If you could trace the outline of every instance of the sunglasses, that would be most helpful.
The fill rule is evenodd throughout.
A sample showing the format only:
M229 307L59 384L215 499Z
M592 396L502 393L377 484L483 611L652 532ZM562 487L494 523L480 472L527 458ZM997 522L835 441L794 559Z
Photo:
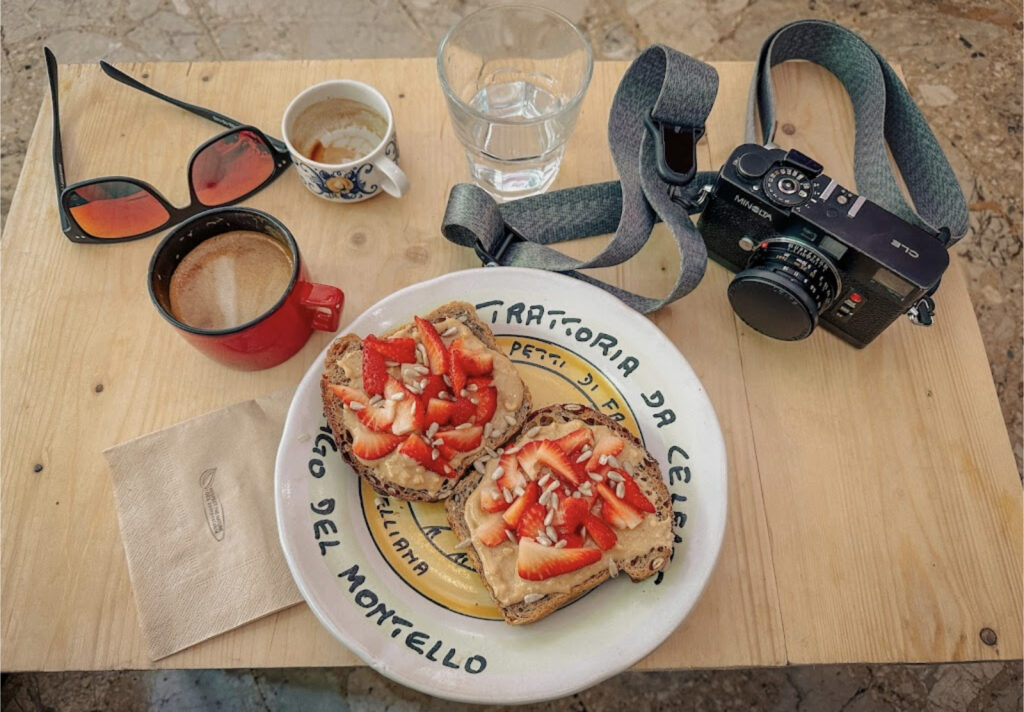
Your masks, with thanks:
M59 121L57 61L49 48L44 48L50 88L53 119L53 164L62 230L72 242L95 243L121 242L146 237L177 224L207 209L234 204L245 199L272 182L290 166L292 161L285 145L279 140L268 136L254 126L247 125L216 112L172 98L144 85L105 62L100 62L101 69L111 78L224 126L229 129L207 141L194 151L188 163L189 205L179 208L168 202L160 192L144 181L122 176L113 176L66 184Z

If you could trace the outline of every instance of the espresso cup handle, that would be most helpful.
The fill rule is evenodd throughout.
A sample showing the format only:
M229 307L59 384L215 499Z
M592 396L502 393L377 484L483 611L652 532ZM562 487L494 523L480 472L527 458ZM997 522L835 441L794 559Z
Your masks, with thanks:
M307 291L300 301L302 306L313 312L312 327L317 330L332 332L337 331L344 302L344 295L341 289L328 285L316 283L306 283Z
M381 186L386 192L394 197L399 198L403 196L409 189L409 180L403 171L394 161L387 157L381 156L375 162L376 168L386 176L386 180L381 181Z

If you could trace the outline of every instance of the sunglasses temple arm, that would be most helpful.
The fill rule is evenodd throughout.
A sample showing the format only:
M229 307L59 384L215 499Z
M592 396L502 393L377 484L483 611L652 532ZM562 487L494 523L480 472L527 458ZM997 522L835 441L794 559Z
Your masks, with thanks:
M60 127L58 96L58 71L56 58L48 47L44 47L44 51L50 90L53 122L52 137L52 157L59 213L62 229L66 234L70 229L70 222L64 208L62 198L66 183Z
M228 128L236 128L246 125L236 120L212 110L171 97L141 83L101 59L100 64L102 70L110 77L131 87L179 107ZM285 144L277 139L268 136L268 138L279 151L287 151Z

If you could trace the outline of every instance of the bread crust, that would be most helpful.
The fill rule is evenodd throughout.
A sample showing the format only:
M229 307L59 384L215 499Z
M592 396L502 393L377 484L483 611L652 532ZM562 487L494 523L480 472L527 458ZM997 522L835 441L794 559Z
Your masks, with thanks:
M465 518L465 509L469 498L485 475L472 468L469 475L460 480L451 496L445 503L446 516L458 541L470 541L465 550L507 623L517 625L532 623L570 603L612 577L610 569L602 569L576 585L568 592L547 594L539 600L531 603L521 602L505 605L499 601L483 569L482 562L471 539L471 533ZM507 442L515 444L522 435L533 427L579 420L589 425L598 425L606 427L644 453L644 458L634 471L633 478L655 506L654 516L660 521L672 520L671 498L657 462L631 433L617 422L593 409L577 404L560 404L546 407L530 413L519 429ZM624 572L636 583L666 568L672 555L672 539L665 543L653 542L647 552L630 560L614 560L619 572Z
M513 416L517 425L505 429L500 438L491 437L483 439L480 447L454 458L450 464L459 476L452 478L445 478L438 492L406 487L381 477L374 467L359 459L352 450L352 433L344 424L343 416L344 404L329 386L332 384L354 386L360 385L347 378L337 361L353 350L362 351L362 340L354 334L346 334L337 338L329 347L324 360L324 371L320 384L324 414L330 426L340 453L345 461L380 494L408 501L440 501L450 496L460 478L464 476L481 453L485 452L484 447L496 448L505 442L529 414L532 407L531 395L523 382L523 401ZM489 348L504 354L487 324L480 320L473 305L466 302L452 301L421 317L432 323L439 323L450 317L462 321L477 338ZM377 336L388 338L407 325L403 324Z

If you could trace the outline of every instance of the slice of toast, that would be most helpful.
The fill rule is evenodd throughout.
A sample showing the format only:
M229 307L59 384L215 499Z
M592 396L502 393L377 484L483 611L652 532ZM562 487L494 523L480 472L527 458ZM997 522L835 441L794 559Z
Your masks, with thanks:
M355 430L361 426L331 385L362 389L362 362L364 341L354 334L346 334L337 338L327 350L321 384L323 409L343 459L380 494L411 501L438 501L450 496L458 480L485 449L498 447L515 431L532 409L530 393L506 355L501 350L488 326L479 319L473 306L465 302L450 302L421 317L432 324L446 324L448 330L459 329L459 335L476 340L491 353L494 365L494 384L498 389L498 403L489 424L470 422L485 427L480 445L464 452L457 452L447 460L451 470L448 476L436 474L399 452L400 446L376 461L358 457L353 447ZM415 338L422 343L415 325L409 322L378 336L383 340L398 335ZM387 369L392 376L402 373L402 366L391 362ZM430 445L435 444L428 432L416 431ZM464 397L476 400L478 394L466 392ZM448 347L456 336L443 338ZM460 395L444 393L450 401ZM433 451L444 444L438 442ZM392 442L391 433L384 433ZM521 398L513 395L521 391ZM506 388L498 387L500 381Z
M657 462L631 433L607 416L579 404L553 405L531 413L497 459L485 455L459 483L445 505L448 521L509 625L535 622L591 590L622 571L638 582L667 567L673 547L671 500ZM553 542L541 532L523 549L523 540L533 524L528 514L519 515L515 528L506 519L515 519L520 499L530 497L531 482L536 481L541 492L552 488L564 497L554 507L565 507L565 493L577 489L592 494L598 486L606 488L594 498L579 497L591 503L590 514L601 518L617 537L614 546L601 545L585 525L582 542L569 533L553 532L566 540ZM600 549L600 560L594 554L578 555L590 562L575 570L539 581L522 579L524 558L534 561L536 553L551 557L550 549L571 550L570 558L576 559L578 549ZM636 507L620 509L620 503L610 507L610 499L625 490L611 483L627 471L653 511L639 511L642 522L636 525ZM588 428L595 435L593 449L599 441L620 439L626 444L618 456L601 456L602 446L592 450L590 458L574 436L580 428ZM560 443L568 458L550 456L531 466L537 446L523 444L540 439ZM523 495L510 497L494 493L517 482L506 480L510 468L526 478L517 480ZM591 484L576 487L554 472L570 462L577 480ZM635 528L617 528L604 519L606 507L608 520L627 525L616 513L626 512ZM559 523L560 508L547 522ZM540 503L551 509L552 501L544 503L542 493ZM593 475L586 471L596 459ZM535 542L542 542L548 546L538 549ZM544 463L557 461L553 469ZM627 497L635 503L635 491ZM503 521L496 520L498 509ZM544 436L563 435L560 439Z

